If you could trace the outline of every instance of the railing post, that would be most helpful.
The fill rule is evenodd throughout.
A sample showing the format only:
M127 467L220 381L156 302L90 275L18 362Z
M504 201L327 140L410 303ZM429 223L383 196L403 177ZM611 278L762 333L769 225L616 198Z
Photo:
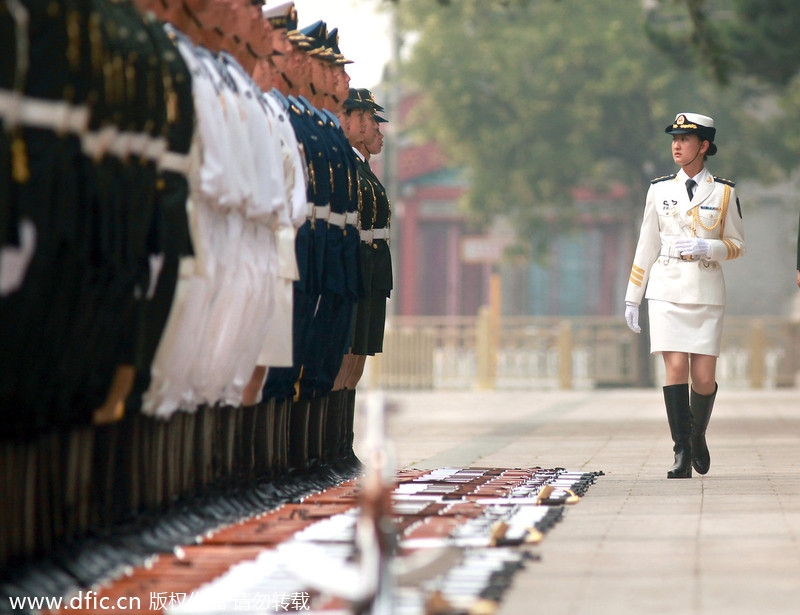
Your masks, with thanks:
M567 320L562 320L559 325L558 340L558 366L559 388L568 390L573 388L573 367L572 363L573 345L573 335L571 323Z
M766 379L766 335L764 325L761 320L754 320L750 332L748 348L749 362L749 379L751 388L758 389L764 388Z
M476 384L476 388L483 390L493 389L495 385L493 365L493 358L494 350L492 342L492 322L491 311L488 306L482 306L479 311L476 327L476 359L477 365Z
M489 377L491 381L491 387L496 388L498 369L500 343L502 302L501 278L500 274L495 272L490 275L490 289L489 338L490 342L489 367Z

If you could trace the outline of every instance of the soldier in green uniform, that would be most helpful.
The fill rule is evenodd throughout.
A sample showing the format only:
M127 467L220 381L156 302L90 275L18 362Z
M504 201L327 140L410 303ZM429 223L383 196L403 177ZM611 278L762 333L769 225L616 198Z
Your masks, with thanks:
M369 158L382 152L383 138L379 125L387 120L378 114L384 108L376 103L371 92L366 89L351 89L345 105L352 145L358 156L360 263L364 288L356 303L350 349L337 376L331 403L344 408L341 412L344 418L343 437L340 441L339 455L352 455L353 422L356 386L363 373L367 356L382 352L387 301L393 285L389 235L391 216L391 206L384 187L369 165Z
M362 159L359 166L360 221L361 255L365 290L358 304L352 347L353 354L364 356L382 352L385 321L386 303L393 286L391 257L389 247L389 240L391 217L391 205L384 187L369 165L370 156L379 154L383 148L383 137L379 125L387 120L377 113L384 109L376 103L370 90L361 90L360 94L369 109L362 117L366 124L363 140ZM352 379L347 388L355 388Z

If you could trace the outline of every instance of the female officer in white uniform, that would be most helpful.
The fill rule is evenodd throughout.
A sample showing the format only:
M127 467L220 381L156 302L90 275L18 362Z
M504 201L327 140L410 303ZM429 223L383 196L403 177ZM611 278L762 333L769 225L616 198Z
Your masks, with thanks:
M745 253L741 212L733 182L712 176L705 168L705 159L717 152L713 118L693 113L680 113L664 132L673 135L672 149L673 159L681 168L678 173L653 180L648 191L642 225L626 294L626 322L634 332L639 333L638 310L643 296L649 300L651 353L661 353L665 362L666 384L663 389L669 425L674 444L675 464L667 473L668 478L691 478L693 466L698 473L705 474L710 466L710 457L705 440L705 433L718 387L715 380L716 361L719 354L726 293L720 261L737 258Z

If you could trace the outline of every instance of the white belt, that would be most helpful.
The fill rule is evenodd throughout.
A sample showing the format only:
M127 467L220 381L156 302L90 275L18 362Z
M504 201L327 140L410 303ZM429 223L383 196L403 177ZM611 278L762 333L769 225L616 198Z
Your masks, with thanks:
M82 133L87 129L89 120L89 109L84 105L72 105L64 101L54 101L24 96L17 93L6 91L0 91L0 118L4 118L10 126L19 125L36 128L49 129L59 133Z
M330 205L323 206L314 206L314 212L313 217L316 219L326 219L330 213Z
M130 148L134 133L126 132L120 132L108 145L108 151L119 159L126 159L131 150Z
M316 220L323 220L330 224L338 227L344 229L346 224L355 225L358 219L358 212L341 213L331 212L331 205L316 206L311 203L307 203L306 208L306 214L309 219Z
M328 216L327 221L328 223L338 227L344 229L346 222L346 214L342 213L331 212Z
M144 150L142 154L145 158L158 162L168 146L166 138L162 137L148 137Z
M137 156L143 156L146 150L148 144L149 136L142 133L126 133L127 139L127 151Z
M68 119L68 130L73 133L80 134L84 133L88 128L90 116L89 108L84 106L72 106L71 113Z
M382 228L378 229L360 230L360 236L361 240L367 243L371 243L374 240L381 239L385 240L389 238L390 232L390 228Z
M0 90L0 117L8 121L12 126L21 122L21 112L24 106L23 103L24 97L19 93L6 90Z
M130 132L128 133L121 133L127 136L127 150L130 153L149 160L156 161L160 159L162 153L166 150L167 142L164 137L152 137L146 133L136 133Z
M188 155L175 153L176 152L166 151L161 154L158 160L158 165L161 170L168 171L184 175L188 174L190 166L190 159Z
M661 258L670 259L674 259L684 261L693 261L698 259L692 256L682 256L679 250L671 246L662 246L662 251L660 255Z
M99 131L87 133L82 136L82 148L85 154L92 158L98 159L104 156L111 146L112 142L116 139L119 134L115 126L106 126Z

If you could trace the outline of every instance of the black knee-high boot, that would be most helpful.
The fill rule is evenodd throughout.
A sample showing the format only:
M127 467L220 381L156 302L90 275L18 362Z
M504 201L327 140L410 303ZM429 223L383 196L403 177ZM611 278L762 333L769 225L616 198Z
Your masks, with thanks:
M290 469L295 471L299 471L308 469L309 463L309 423L311 402L307 400L292 401L289 410L289 420L288 457Z
M254 478L261 479L269 475L272 471L274 450L273 439L275 404L274 398L262 401L255 406L255 417L253 443Z
M702 395L691 389L691 401L690 405L692 420L691 435L692 457L692 465L698 473L704 475L710 470L710 456L706 442L705 435L718 389L716 383L714 393L710 395Z
M285 399L273 399L274 405L272 428L273 453L271 464L271 473L273 478L277 478L284 475L288 469L288 452L287 435L288 431L287 420L288 415L287 408L290 402Z
M197 409L197 422L195 433L197 454L195 458L197 484L195 489L199 492L208 493L214 480L214 466L218 464L215 449L216 441L215 434L218 430L214 418L215 409L205 405Z
M181 447L183 435L183 413L175 413L165 422L166 436L164 456L165 492L165 508L170 509L176 504L180 493L180 482L181 458L182 452Z
M54 511L56 507L56 503L61 501L57 495L58 487L64 484L59 480L63 460L58 454L59 449L52 434L48 434L39 438L31 444L35 445L37 457L36 490L36 509L37 513L36 530L40 547L42 553L50 553L60 541L55 532L56 528L63 527Z
M104 530L110 527L113 521L113 505L117 463L118 423L107 424L96 428L96 442L93 454L93 467L94 485L92 490L93 500L91 515L92 525L100 530Z
M255 448L256 432L257 406L253 406L243 406L238 409L240 420L237 445L239 461L237 470L238 474L238 484L246 486L253 486L256 476L256 458Z
M4 569L11 560L12 555L16 555L12 548L13 537L21 532L17 524L16 503L13 495L16 491L16 477L13 472L14 446L10 441L0 441L0 513L5 522L0 524L0 569Z
M37 505L36 492L37 458L36 451L38 442L41 446L41 439L24 443L19 449L21 455L20 460L20 471L17 483L22 496L20 504L22 527L21 539L22 553L28 558L32 559L42 551L38 548L36 523L37 519L36 511ZM71 530L76 525L73 521L74 516L69 516ZM64 494L72 492L65 491L61 494L60 501L67 502ZM63 443L68 441L68 436L62 436ZM70 476L69 471L64 476ZM64 467L71 467L68 463ZM74 536L74 531L69 538Z
M345 398L344 415L345 424L343 437L344 441L344 457L353 471L361 471L363 467L354 450L354 427L356 407L356 389L347 389L347 393Z
M691 433L691 415L689 405L689 389L688 384L677 384L663 387L665 402L669 425L674 446L675 459L673 467L667 473L667 478L691 478L692 474Z
M328 400L327 397L316 397L310 403L310 407L308 425L308 451L309 463L312 468L315 468L322 464L324 448L324 433L326 409Z
M340 389L331 391L328 396L324 449L324 457L326 462L331 463L336 463L340 461L342 454L342 422L343 404L345 393L345 389Z
M180 417L183 423L183 430L181 448L181 470L180 475L182 479L180 493L181 498L190 494L194 494L198 491L197 487L198 481L195 465L195 461L199 454L198 450L195 445L197 418L196 413L177 412L176 415Z

